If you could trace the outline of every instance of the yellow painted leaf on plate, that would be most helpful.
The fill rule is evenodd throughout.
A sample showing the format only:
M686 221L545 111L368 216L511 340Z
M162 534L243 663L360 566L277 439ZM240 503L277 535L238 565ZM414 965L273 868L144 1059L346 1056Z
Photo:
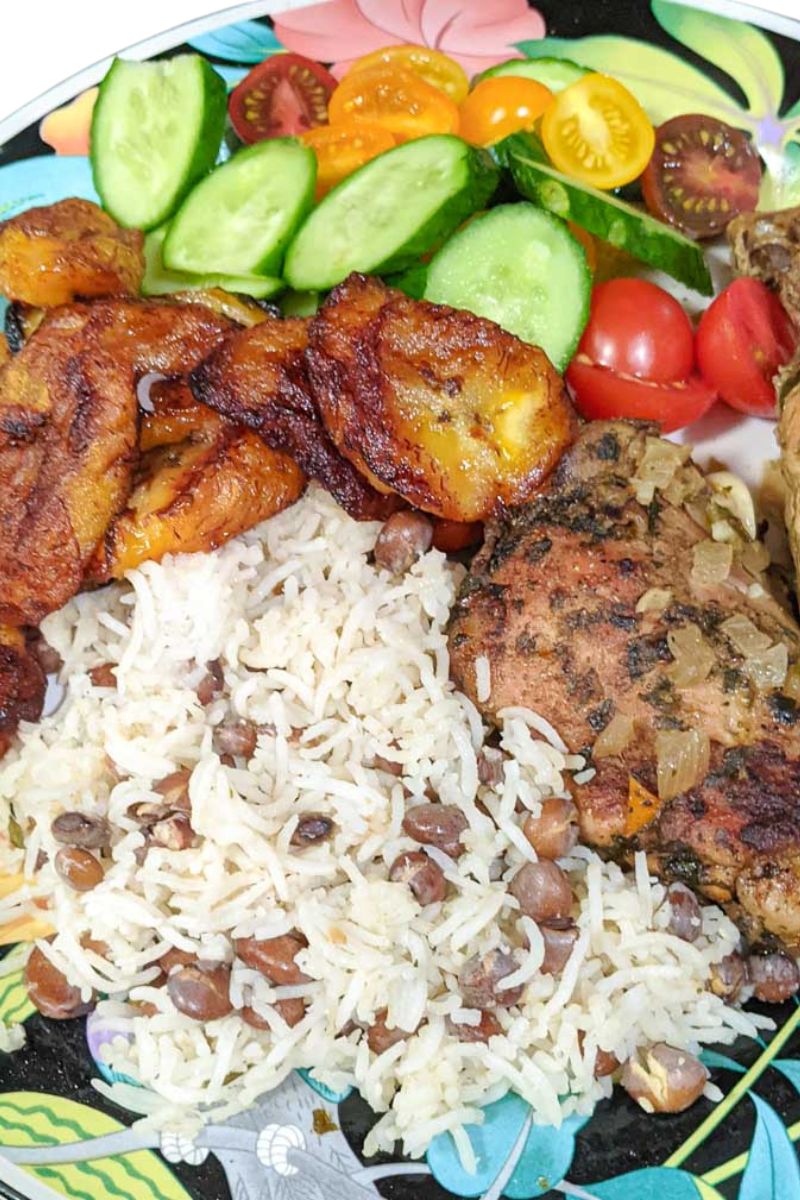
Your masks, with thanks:
M70 1164L52 1164L23 1168L55 1191L73 1200L100 1197L118 1200L191 1200L188 1193L168 1168L150 1150L138 1150L127 1154ZM124 1130L124 1125L109 1116L90 1107L64 1098L36 1092L15 1092L0 1096L0 1152L3 1146L44 1146L77 1142Z

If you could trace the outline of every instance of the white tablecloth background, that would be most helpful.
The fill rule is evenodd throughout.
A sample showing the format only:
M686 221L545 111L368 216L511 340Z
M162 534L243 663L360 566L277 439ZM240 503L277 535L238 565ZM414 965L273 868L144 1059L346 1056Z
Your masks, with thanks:
M174 25L225 9L224 0L5 0L0 29L0 118L4 117L72 74L105 57ZM800 18L800 0L750 0L749 9L767 11L778 16ZM628 0L633 6L648 0Z

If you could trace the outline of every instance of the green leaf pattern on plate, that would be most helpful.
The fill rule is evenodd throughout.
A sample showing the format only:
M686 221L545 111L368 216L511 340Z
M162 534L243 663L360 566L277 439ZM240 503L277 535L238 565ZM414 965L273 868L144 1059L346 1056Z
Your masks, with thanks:
M800 100L781 116L785 84L785 71L774 45L763 31L741 22L680 5L668 0L652 0L652 12L659 23L676 41L725 72L745 96L745 105L698 69L670 51L625 36L603 35L578 38L548 38L519 44L517 48L530 57L566 57L592 69L614 75L635 94L656 125L681 114L699 112L722 120L750 133L766 165L759 203L761 209L786 207L800 202Z

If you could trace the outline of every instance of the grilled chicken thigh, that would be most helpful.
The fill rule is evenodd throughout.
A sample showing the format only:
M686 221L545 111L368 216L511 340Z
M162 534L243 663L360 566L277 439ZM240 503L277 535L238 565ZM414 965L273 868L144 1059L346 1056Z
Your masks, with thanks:
M752 937L767 931L796 946L800 935L800 629L765 587L763 546L748 537L749 515L736 501L735 486L716 494L680 448L626 422L597 422L585 427L541 496L496 524L462 588L449 631L453 679L490 718L506 707L523 704L539 712L559 730L571 751L586 754L597 773L575 791L583 834L592 844L623 855L644 847L661 875L690 883L710 898L734 906ZM489 660L490 695L477 695L480 658ZM708 527L730 541L713 541Z

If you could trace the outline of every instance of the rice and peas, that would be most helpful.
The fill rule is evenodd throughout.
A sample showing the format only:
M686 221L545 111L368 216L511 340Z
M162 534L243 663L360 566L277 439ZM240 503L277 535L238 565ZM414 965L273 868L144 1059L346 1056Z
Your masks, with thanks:
M631 876L580 845L559 861L573 886L575 930L567 963L558 974L542 973L543 936L508 887L523 865L537 858L521 826L550 797L566 797L565 776L585 768L534 713L518 709L503 712L498 755L476 709L450 685L445 625L463 569L430 550L404 575L392 576L371 561L378 526L353 522L323 491L312 487L300 503L218 551L145 564L122 585L76 598L45 621L42 632L64 661L65 698L53 714L25 729L0 772L0 830L12 815L25 834L24 849L0 842L0 873L23 873L31 882L0 902L0 924L26 913L42 915L35 899L48 898L55 937L39 949L84 995L103 994L96 1011L120 1033L103 1052L115 1068L161 1098L149 1120L164 1124L226 1119L301 1066L335 1091L353 1083L381 1117L367 1138L366 1154L402 1145L414 1157L441 1131L451 1130L468 1166L471 1152L462 1127L481 1118L481 1108L512 1088L531 1104L537 1122L557 1123L570 1112L588 1113L613 1088L610 1077L594 1078L598 1052L623 1061L639 1047L660 1041L695 1053L703 1042L730 1042L771 1022L727 1005L707 988L710 966L735 950L740 933L719 909L706 905L693 943L670 934L664 886L650 878L641 855ZM404 816L433 798L465 814L459 857L423 847L447 882L445 899L420 905L404 878L388 879L398 857L421 848L403 829ZM108 819L114 834L100 884L77 892L55 872L52 821L66 810ZM222 965L231 1012L206 1023L175 1008L158 961L170 950ZM188 768L192 839L186 849L149 845L135 806L164 800L155 786L181 768ZM497 1033L474 1041L483 1016L462 997L465 970L500 953L513 959L502 989L522 988L518 1004L494 1008ZM300 983L276 984L233 953L235 939L296 937ZM250 761L221 753L220 733L238 721L259 727ZM199 700L215 660L220 686ZM316 822L324 836L303 839L303 822ZM481 687L489 689L488 663L478 664ZM240 1017L244 1007L263 1029ZM385 1039L364 1034L380 1025Z

